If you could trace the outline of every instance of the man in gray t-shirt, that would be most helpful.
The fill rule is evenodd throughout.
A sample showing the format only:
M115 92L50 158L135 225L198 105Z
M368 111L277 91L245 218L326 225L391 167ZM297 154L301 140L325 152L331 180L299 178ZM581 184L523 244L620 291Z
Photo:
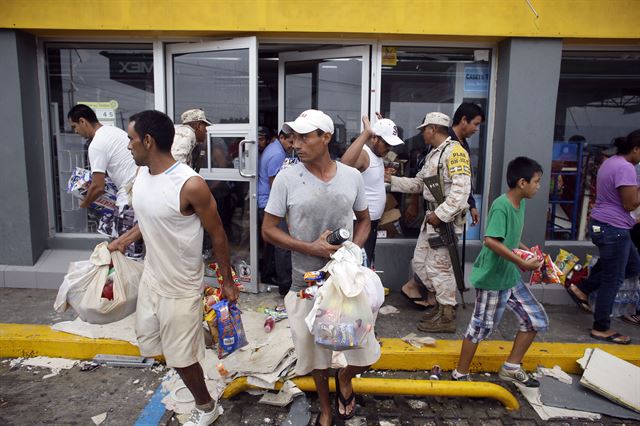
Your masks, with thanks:
M331 365L332 350L314 344L314 336L309 332L304 319L313 306L313 300L297 298L297 290L304 288L303 274L308 271L320 269L339 247L329 244L325 238L336 228L345 228L352 232L354 243L362 247L366 240L370 229L370 220L363 180L360 173L355 169L332 160L328 148L334 129L333 122L326 114L316 110L306 110L295 121L284 123L284 129L294 134L294 147L300 160L298 164L282 171L275 178L266 208L262 229L262 234L266 241L292 251L292 288L285 298L285 305L289 316L292 336L297 356L296 375L312 373L320 401L320 413L316 424L332 424L332 413L329 395L327 370ZM372 332L362 347L344 352L348 365L336 372L338 405L337 415L344 419L353 417L355 413L355 400L351 380L354 376L367 370L380 356L380 348ZM278 228L278 223L288 216L289 234ZM352 221L354 213L356 217L355 228Z

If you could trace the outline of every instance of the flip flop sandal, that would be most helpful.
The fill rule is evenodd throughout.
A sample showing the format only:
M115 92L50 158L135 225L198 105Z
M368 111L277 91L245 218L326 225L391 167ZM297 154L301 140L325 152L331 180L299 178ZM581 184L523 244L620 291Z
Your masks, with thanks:
M627 345L631 343L631 339L625 340L627 341L621 340L616 340L625 337L619 333L615 333L611 335L606 337L595 335L592 333L590 333L590 336L594 339L603 341L611 343L623 345Z
M577 306L583 310L587 312L592 313L592 311L589 305L588 301L585 301L581 299L572 291L571 291L569 287L565 287L568 294Z
M341 403L346 411L347 407L355 400L356 393L352 391L351 395L347 398L343 397L340 389L339 380L339 369L335 374L335 381L336 397L335 404L336 414L339 418L343 420L347 420L353 418L355 415L356 408L355 405L349 414L341 414L339 408L339 404Z
M640 315L636 314L636 315L623 316L622 315L621 320L625 322L636 326L640 326Z
M402 290L400 290L400 293L406 298L416 307L419 309L424 310L428 309L429 307L425 305L417 303L415 302L427 302L427 299L423 298L422 296L418 297L412 297L410 296Z

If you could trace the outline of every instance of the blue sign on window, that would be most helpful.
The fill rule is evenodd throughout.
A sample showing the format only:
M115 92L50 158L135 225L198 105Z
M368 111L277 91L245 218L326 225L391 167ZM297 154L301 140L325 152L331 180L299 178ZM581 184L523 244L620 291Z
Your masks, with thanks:
M464 66L464 92L487 92L489 85L489 69L488 65L482 64L470 64Z

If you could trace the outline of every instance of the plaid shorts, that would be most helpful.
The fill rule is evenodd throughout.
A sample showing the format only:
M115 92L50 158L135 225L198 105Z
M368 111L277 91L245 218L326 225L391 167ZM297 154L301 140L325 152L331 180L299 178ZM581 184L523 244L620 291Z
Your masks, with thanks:
M524 282L519 281L516 286L505 290L492 290L476 289L476 298L474 312L466 333L465 337L475 343L488 338L491 333L499 323L507 306L517 315L520 320L519 330L525 332L535 331L540 332L547 331L549 324L548 317L542 305L537 301Z

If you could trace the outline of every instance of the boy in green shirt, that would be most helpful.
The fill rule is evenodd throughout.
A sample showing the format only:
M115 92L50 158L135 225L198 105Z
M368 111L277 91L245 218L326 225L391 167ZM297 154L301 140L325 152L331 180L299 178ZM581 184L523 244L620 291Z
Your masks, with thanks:
M524 260L511 251L516 248L529 249L520 242L524 221L526 199L533 197L539 189L542 167L535 161L526 157L517 157L509 163L507 170L508 191L493 202L489 212L483 247L474 264L470 279L472 284L476 289L476 298L474 311L464 339L458 364L452 375L453 380L470 380L469 368L480 341L486 339L499 323L506 307L510 308L520 319L519 331L515 338L512 350L498 375L501 379L522 384L528 387L538 387L539 383L525 372L521 365L522 359L538 332L545 331L548 327L548 317L543 307L535 298L521 279L520 269L530 271L538 269L542 263L537 259Z

